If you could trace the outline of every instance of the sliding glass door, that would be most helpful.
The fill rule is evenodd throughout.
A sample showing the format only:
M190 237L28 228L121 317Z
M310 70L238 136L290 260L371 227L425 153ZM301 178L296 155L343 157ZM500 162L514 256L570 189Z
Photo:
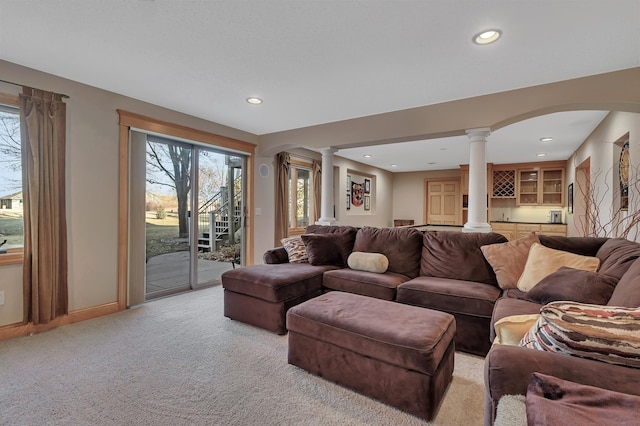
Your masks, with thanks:
M244 235L244 174L245 160L243 156L206 147L153 135L146 135L145 174L145 205L144 209L145 231L145 300L220 283L221 273L241 263L242 259Z

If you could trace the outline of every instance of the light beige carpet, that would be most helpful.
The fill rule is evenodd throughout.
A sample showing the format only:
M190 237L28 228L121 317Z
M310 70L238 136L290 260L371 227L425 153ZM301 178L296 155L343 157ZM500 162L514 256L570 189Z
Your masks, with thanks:
M312 375L287 363L287 338L223 317L222 290L220 286L154 301L117 314L64 327L37 335L0 342L0 425L11 425L413 425L426 424L420 419ZM483 425L483 358L456 352L454 378L433 425Z

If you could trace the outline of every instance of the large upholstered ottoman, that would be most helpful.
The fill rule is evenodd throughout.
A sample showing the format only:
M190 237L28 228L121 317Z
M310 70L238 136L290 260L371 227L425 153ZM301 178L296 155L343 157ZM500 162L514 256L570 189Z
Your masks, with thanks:
M321 294L322 276L324 271L336 268L332 266L315 266L308 264L281 264L275 265L263 264L229 270L222 274L221 278L224 289L224 315L229 318L253 325L281 334L286 334L286 312L291 307Z
M343 292L330 292L291 308L287 314L287 326L289 330L288 362L296 366L427 420L434 418L452 378L454 363L454 348L455 320L451 314Z

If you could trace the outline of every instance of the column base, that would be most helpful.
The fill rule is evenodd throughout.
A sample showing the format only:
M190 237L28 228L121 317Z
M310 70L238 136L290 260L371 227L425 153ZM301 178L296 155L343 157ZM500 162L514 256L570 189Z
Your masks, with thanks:
M325 226L333 225L336 223L336 219L334 218L326 218L320 217L315 223L316 225L320 225Z
M492 232L492 229L489 223L474 223L468 222L462 227L462 232L473 233L487 233Z

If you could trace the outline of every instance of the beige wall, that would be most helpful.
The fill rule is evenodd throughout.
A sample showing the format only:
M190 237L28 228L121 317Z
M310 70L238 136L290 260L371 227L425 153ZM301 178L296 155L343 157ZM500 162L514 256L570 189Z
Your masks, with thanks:
M392 199L393 207L393 219L413 219L416 225L424 223L425 191L425 180L432 179L440 179L445 178L460 179L461 173L459 169L453 170L442 170L422 172L417 172L395 173L393 177L393 195Z
M174 123L254 143L258 142L256 136L207 121L171 111L163 108L6 62L0 61L1 79L69 95L67 102L67 197L69 260L69 310L76 310L116 301L117 285L118 184L119 131L117 109L122 109ZM22 321L21 265L0 266L0 290L5 290L5 305L0 306L0 326ZM18 87L0 83L0 92L18 93Z
M336 206L336 224L343 225L366 226L392 226L393 198L393 173L340 157L338 151L334 156L334 202ZM275 162L274 158L262 156L257 152L255 168L255 209L259 209L260 214L254 216L255 229L254 234L254 257L255 263L262 263L263 254L267 250L274 247L274 194L275 182L274 178ZM348 170L356 171L364 175L375 178L375 195L373 199L372 208L369 212L363 212L356 214L346 211L346 176ZM317 152L301 149L288 149L295 157L296 153L304 158L321 159L321 155ZM267 177L260 176L259 169L262 164L268 165L269 173Z
M614 194L618 187L616 171L618 158L614 155L615 151L613 144L629 132L630 144L630 150L631 170L640 167L640 114L625 112L611 112L600 124L568 160L567 175L567 184L575 183L575 168L586 160L590 158L592 182L598 194L598 199L601 200L599 211L602 224L607 222L611 219ZM576 214L567 214L568 232L570 236L578 236L583 234L579 228L582 219ZM640 207L637 197L630 200L636 203L636 210ZM580 195L576 189L576 204Z

